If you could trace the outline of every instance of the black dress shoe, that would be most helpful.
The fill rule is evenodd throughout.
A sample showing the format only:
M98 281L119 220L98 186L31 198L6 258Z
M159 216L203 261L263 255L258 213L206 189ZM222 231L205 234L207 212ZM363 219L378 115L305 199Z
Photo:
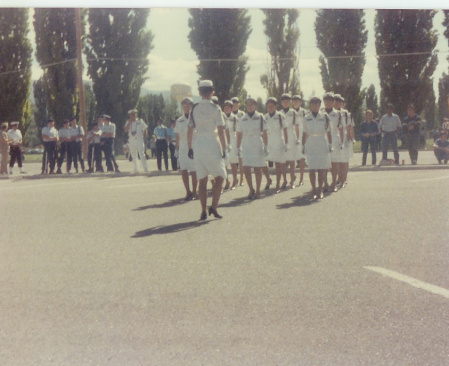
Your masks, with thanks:
M189 201L193 199L193 195L191 192L187 194L184 200L185 201Z
M212 215L216 218L220 218L221 220L222 216L220 215L219 215L217 211L212 207L211 205L208 209L209 216Z
M201 214L199 221L203 221L207 219L207 215L206 211L203 211Z

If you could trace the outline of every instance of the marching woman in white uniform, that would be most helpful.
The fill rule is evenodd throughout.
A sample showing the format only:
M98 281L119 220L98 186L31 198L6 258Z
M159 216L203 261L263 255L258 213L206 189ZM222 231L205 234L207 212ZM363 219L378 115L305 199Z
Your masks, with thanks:
M224 132L224 123L221 109L210 100L214 93L214 87L212 81L208 80L202 80L199 84L199 93L202 98L201 102L193 106L191 111L187 138L188 142L188 156L192 159L194 158L197 176L199 183L199 196L202 210L200 220L207 220L206 208L207 204L207 190L208 174L212 175L214 179L212 190L212 204L208 209L209 216L212 215L217 218L223 218L218 214L217 209L221 193L223 181L227 176L224 157L227 149Z
M265 160L274 162L276 175L276 192L280 193L280 181L282 175L285 186L287 181L286 176L286 169L285 165L286 161L286 152L288 149L288 135L287 128L285 124L285 118L282 113L276 111L277 103L276 97L269 97L266 103L267 111L265 118L267 124L268 146L269 153Z
M320 199L324 197L323 190L324 181L327 170L331 168L330 152L332 149L332 138L329 126L329 120L327 114L320 111L321 100L316 97L312 97L309 103L310 107L310 113L305 117L304 124L304 130L302 140L309 169L309 176L313 191L313 196L314 200L318 197L318 193L316 187L316 173L318 173L318 181L319 195Z
M299 123L299 132L298 136L302 138L303 132L304 118L308 113L305 109L301 107L302 103L302 97L299 95L294 95L292 98L292 103L293 109L297 112ZM299 180L299 184L300 186L304 184L303 182L305 167L305 156L302 152L302 142L299 148L300 152L301 152L299 160L298 159L300 177Z
M225 134L227 139L227 143L231 146L231 150L228 156L228 158L231 169L233 179L231 187L232 190L235 189L238 183L238 179L237 176L238 172L237 168L239 163L239 160L237 148L237 138L236 136L237 126L239 118L236 114L232 113L233 102L230 99L224 102L223 110L225 121Z
M344 162L344 151L342 150L344 134L344 130L342 118L340 111L334 109L334 94L329 92L324 95L323 99L325 106L324 110L327 114L329 118L330 128L331 133L332 137L333 146L333 150L331 153L331 170L332 180L331 189L336 193L338 189L336 185L337 180L337 176L339 172L341 163ZM327 185L327 177L326 179L325 185Z
M180 102L183 110L183 114L176 122L174 130L176 134L175 151L175 155L178 160L182 177L182 180L186 190L186 195L185 200L188 201L195 198L198 184L197 180L194 160L188 157L188 150L187 135L189 120L189 116L193 103L191 98L186 97ZM192 190L190 190L189 181L189 174L190 172L192 183Z
M248 199L260 198L260 188L262 176L262 168L266 167L266 157L268 154L267 141L268 143L267 132L267 124L262 114L256 111L257 103L254 98L250 97L246 101L246 106L247 112L240 120L237 127L237 148L241 155L245 176L249 189ZM251 172L251 168L254 168L256 183L256 190L253 186Z
M343 145L344 158L342 162L339 174L339 179L341 189L347 184L347 178L349 167L349 159L353 156L353 152L354 130L352 117L349 111L344 108L344 99L340 94L336 94L334 103L335 109L339 110L342 116L342 120L344 125L344 147Z
M284 94L281 96L282 112L285 117L285 122L287 127L288 133L288 144L289 148L286 154L286 168L290 173L290 182L291 188L295 188L295 180L296 178L295 173L296 161L300 159L301 155L299 128L299 119L297 114L294 109L290 108L291 102L291 98L290 94ZM286 188L286 181L282 187L282 188Z

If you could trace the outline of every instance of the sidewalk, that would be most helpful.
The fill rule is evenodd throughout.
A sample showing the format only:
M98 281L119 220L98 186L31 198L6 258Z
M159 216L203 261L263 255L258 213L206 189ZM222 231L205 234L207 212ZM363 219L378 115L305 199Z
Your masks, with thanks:
M24 162L23 166L26 174L20 174L17 165L14 168L14 174L0 177L0 179L45 179L68 178L111 177L138 176L147 176L178 175L179 171L166 170L158 171L157 168L156 159L151 159L147 160L149 173L144 173L139 161L139 173L133 173L133 163L125 159L117 161L119 165L120 173L77 173L54 175L41 175L41 162ZM350 171L367 171L417 170L440 169L449 169L449 165L439 164L434 155L433 151L419 151L418 161L418 165L411 165L408 151L404 150L400 150L400 165L382 166L378 165L382 157L381 153L376 153L377 161L376 167L371 165L361 166L362 157L362 153L355 153L350 162ZM367 163L371 163L371 154L368 154ZM389 151L388 158L393 159L393 153ZM64 171L65 163L62 170ZM402 164L403 159L405 164Z

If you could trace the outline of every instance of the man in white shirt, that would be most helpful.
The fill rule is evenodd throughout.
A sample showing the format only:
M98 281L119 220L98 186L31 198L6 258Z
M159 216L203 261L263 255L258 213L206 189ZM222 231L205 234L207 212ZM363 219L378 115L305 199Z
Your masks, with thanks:
M21 175L26 173L23 171L22 162L22 133L18 128L19 122L15 121L10 123L12 128L8 131L8 139L10 142L10 155L9 174L13 174L13 168L16 161L17 160Z
M47 126L42 129L42 138L45 149L44 152L42 164L42 174L48 174L48 165L50 166L50 170L49 174L55 174L54 170L57 158L57 142L59 138L58 130L54 126L54 121L51 117L47 122Z
M129 146L133 161L134 167L134 173L138 172L138 164L137 160L139 154L144 171L148 173L147 161L146 161L144 141L145 141L147 135L147 131L148 125L141 119L137 118L137 109L133 109L128 112L129 118L126 122L124 129L128 134L128 140Z
M393 148L395 164L399 166L399 157L397 141L398 132L402 129L402 124L399 116L393 113L393 106L390 102L387 106L387 113L381 119L379 125L380 130L383 134L382 143L382 159L387 161L387 156L389 145Z

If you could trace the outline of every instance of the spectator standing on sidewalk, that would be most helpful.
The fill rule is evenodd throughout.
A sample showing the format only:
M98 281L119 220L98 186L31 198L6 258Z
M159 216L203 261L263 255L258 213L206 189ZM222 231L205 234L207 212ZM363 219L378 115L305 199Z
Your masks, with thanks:
M383 134L382 143L382 159L387 161L388 150L391 145L394 153L394 160L396 165L399 165L399 156L397 140L398 136L398 132L401 130L402 126L400 119L398 115L393 113L393 105L390 103L388 103L387 108L387 113L381 119L379 125L380 129Z
M366 118L364 122L362 123L360 127L361 141L362 145L361 147L363 155L362 156L362 166L365 166L366 164L368 149L370 149L372 156L372 165L376 165L376 148L378 132L378 127L377 123L373 119L373 113L371 110L367 110L365 114Z
M407 108L407 115L404 119L402 125L404 134L412 166L417 164L419 144L421 120L419 116L415 112L415 107L413 104L409 104Z

